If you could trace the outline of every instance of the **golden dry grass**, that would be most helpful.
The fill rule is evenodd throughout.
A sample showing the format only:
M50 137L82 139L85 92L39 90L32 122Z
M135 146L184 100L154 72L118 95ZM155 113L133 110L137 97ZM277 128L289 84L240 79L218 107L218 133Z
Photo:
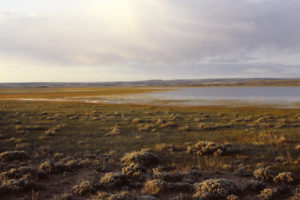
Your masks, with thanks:
M143 93L167 90L165 89L158 88L142 87L105 87L101 88L31 88L19 89L21 88L15 89L10 89L4 88L0 89L0 99L8 99L29 98L59 98L72 97L93 96L116 95L121 95L134 94Z

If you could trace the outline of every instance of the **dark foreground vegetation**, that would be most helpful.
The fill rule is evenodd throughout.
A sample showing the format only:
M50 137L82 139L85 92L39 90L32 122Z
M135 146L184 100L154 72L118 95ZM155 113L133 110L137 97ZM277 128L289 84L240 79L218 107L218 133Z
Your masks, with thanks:
M243 107L236 108L216 107L167 107L139 105L121 105L74 103L70 102L30 102L1 100L0 108L0 199L98 199L121 200L131 199L150 200L164 199L177 200L191 199L200 200L229 199L257 199L261 200L284 199L300 199L300 177L300 109L292 109Z

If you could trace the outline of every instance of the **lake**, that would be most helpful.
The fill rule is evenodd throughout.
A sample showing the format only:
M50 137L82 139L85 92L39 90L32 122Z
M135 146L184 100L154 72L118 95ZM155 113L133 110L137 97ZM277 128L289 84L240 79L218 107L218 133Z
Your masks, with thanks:
M300 87L182 87L178 88L172 87L165 91L147 93L143 94L121 95L93 96L70 97L59 99L20 99L20 100L43 101L77 101L89 103L99 103L103 102L120 104L125 103L143 104L164 105L208 105L229 106L249 106L247 105L256 106L276 107L295 108L300 108Z
M237 103L240 104L265 104L280 105L285 107L294 105L300 103L300 87L194 87L190 88L189 87L185 88L181 88L174 90L165 91L159 92L155 92L145 95L159 101L165 100L166 101L182 102L184 104L202 105L205 104L216 105Z
M166 91L160 92L154 92L148 95L157 98L161 98L179 100L204 99L209 99L217 100L215 99L238 100L269 100L300 101L300 87L207 87L205 88L182 88L175 90Z

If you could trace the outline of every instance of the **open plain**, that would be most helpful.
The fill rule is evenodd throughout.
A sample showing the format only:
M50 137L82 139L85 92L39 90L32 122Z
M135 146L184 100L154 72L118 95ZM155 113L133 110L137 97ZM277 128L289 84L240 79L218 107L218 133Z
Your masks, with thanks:
M107 199L111 200L136 199L146 200L165 199L175 200L188 199L259 199L263 200L280 199L299 199L300 193L299 183L300 167L300 108L266 108L251 106L228 107L220 106L180 106L92 103L69 101L40 101L39 99L63 98L72 96L113 95L132 94L164 90L159 88L121 87L110 87L106 88L54 88L0 89L0 199ZM33 101L22 101L23 98L31 98Z

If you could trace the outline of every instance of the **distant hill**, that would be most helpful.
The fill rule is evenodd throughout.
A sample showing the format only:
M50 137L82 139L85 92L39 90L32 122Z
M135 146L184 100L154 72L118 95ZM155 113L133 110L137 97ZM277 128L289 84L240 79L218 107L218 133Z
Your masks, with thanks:
M137 81L133 81L125 82L127 81L113 82L37 82L15 83L0 83L0 88L44 88L67 87L107 87L130 86L189 86L209 87L232 86L300 86L300 78L295 79L273 78L235 78L231 79L189 79L167 80L151 80Z

